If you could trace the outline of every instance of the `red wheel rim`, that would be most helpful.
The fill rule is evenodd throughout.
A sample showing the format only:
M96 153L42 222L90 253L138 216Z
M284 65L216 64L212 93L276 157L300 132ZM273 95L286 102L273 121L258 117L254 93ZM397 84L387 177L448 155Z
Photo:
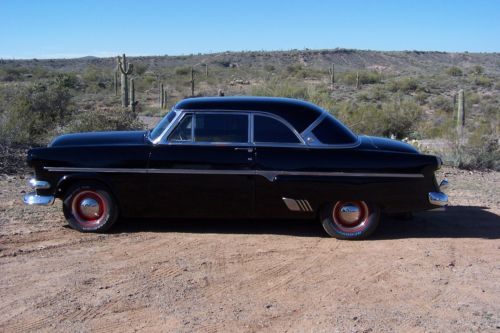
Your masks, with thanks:
M107 198L97 191L85 190L76 194L73 199L71 207L73 216L80 225L85 228L99 227L105 220L108 210Z
M353 233L358 232L366 228L368 219L370 215L369 209L367 205L364 201L338 201L334 206L332 212L332 219L337 228L346 233Z

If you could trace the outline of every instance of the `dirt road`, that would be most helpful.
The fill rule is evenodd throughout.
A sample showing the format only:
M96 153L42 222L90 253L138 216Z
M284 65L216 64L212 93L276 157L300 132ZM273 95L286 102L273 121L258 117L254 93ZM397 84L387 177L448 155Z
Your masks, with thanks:
M130 332L139 330L185 332L269 331L282 332L403 332L500 331L500 173L472 173L450 169L444 169L452 185L448 192L453 205L445 212L419 212L412 221L397 221L386 218L372 239L360 242L340 241L326 237L317 221L128 221L119 224L111 235L82 234L67 228L62 216L60 202L50 207L27 207L20 203L21 192L28 189L25 180L18 176L0 176L0 332L51 331L109 331Z

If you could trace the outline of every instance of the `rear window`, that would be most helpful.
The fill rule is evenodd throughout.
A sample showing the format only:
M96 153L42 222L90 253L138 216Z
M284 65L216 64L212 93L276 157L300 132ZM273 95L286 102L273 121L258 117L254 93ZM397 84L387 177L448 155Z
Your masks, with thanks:
M327 144L351 144L356 142L357 138L355 134L350 131L347 127L333 117L329 115L324 119L316 126L312 132L317 139L322 143Z
M290 128L281 122L271 117L255 115L254 118L254 141L258 143L300 143L300 141Z

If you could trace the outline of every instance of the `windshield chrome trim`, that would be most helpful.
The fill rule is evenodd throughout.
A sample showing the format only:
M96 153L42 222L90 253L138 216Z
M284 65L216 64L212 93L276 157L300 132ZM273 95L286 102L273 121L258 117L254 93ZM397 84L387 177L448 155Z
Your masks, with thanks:
M136 168L103 168L81 167L44 167L44 169L50 172L77 172L108 173L131 173L154 174L184 174L207 175L255 175L262 176L271 181L275 181L278 176L301 176L324 177L365 177L388 178L423 178L424 174L406 173L386 173L354 172L302 171L287 171L251 170L249 169L241 170L198 169L178 169Z
M178 121L180 114L177 109L173 109L169 112L173 112L176 113L176 114L174 118L164 130L155 140L151 140L151 139L149 136L150 133L149 132L147 136L149 141L154 144L158 144L164 136L172 127L172 125ZM169 114L167 113L164 117L165 117Z

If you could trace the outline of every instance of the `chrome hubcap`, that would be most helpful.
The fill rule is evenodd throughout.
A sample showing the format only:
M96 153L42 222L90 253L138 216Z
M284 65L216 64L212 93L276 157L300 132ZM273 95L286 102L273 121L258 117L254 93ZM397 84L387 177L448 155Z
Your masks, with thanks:
M99 203L95 200L91 198L84 198L80 203L80 209L79 209L82 216L88 219L94 219L99 217L100 215L100 207Z
M340 209L339 215L342 220L347 223L353 223L357 222L360 218L361 213L360 210L358 206L352 203L345 203Z

